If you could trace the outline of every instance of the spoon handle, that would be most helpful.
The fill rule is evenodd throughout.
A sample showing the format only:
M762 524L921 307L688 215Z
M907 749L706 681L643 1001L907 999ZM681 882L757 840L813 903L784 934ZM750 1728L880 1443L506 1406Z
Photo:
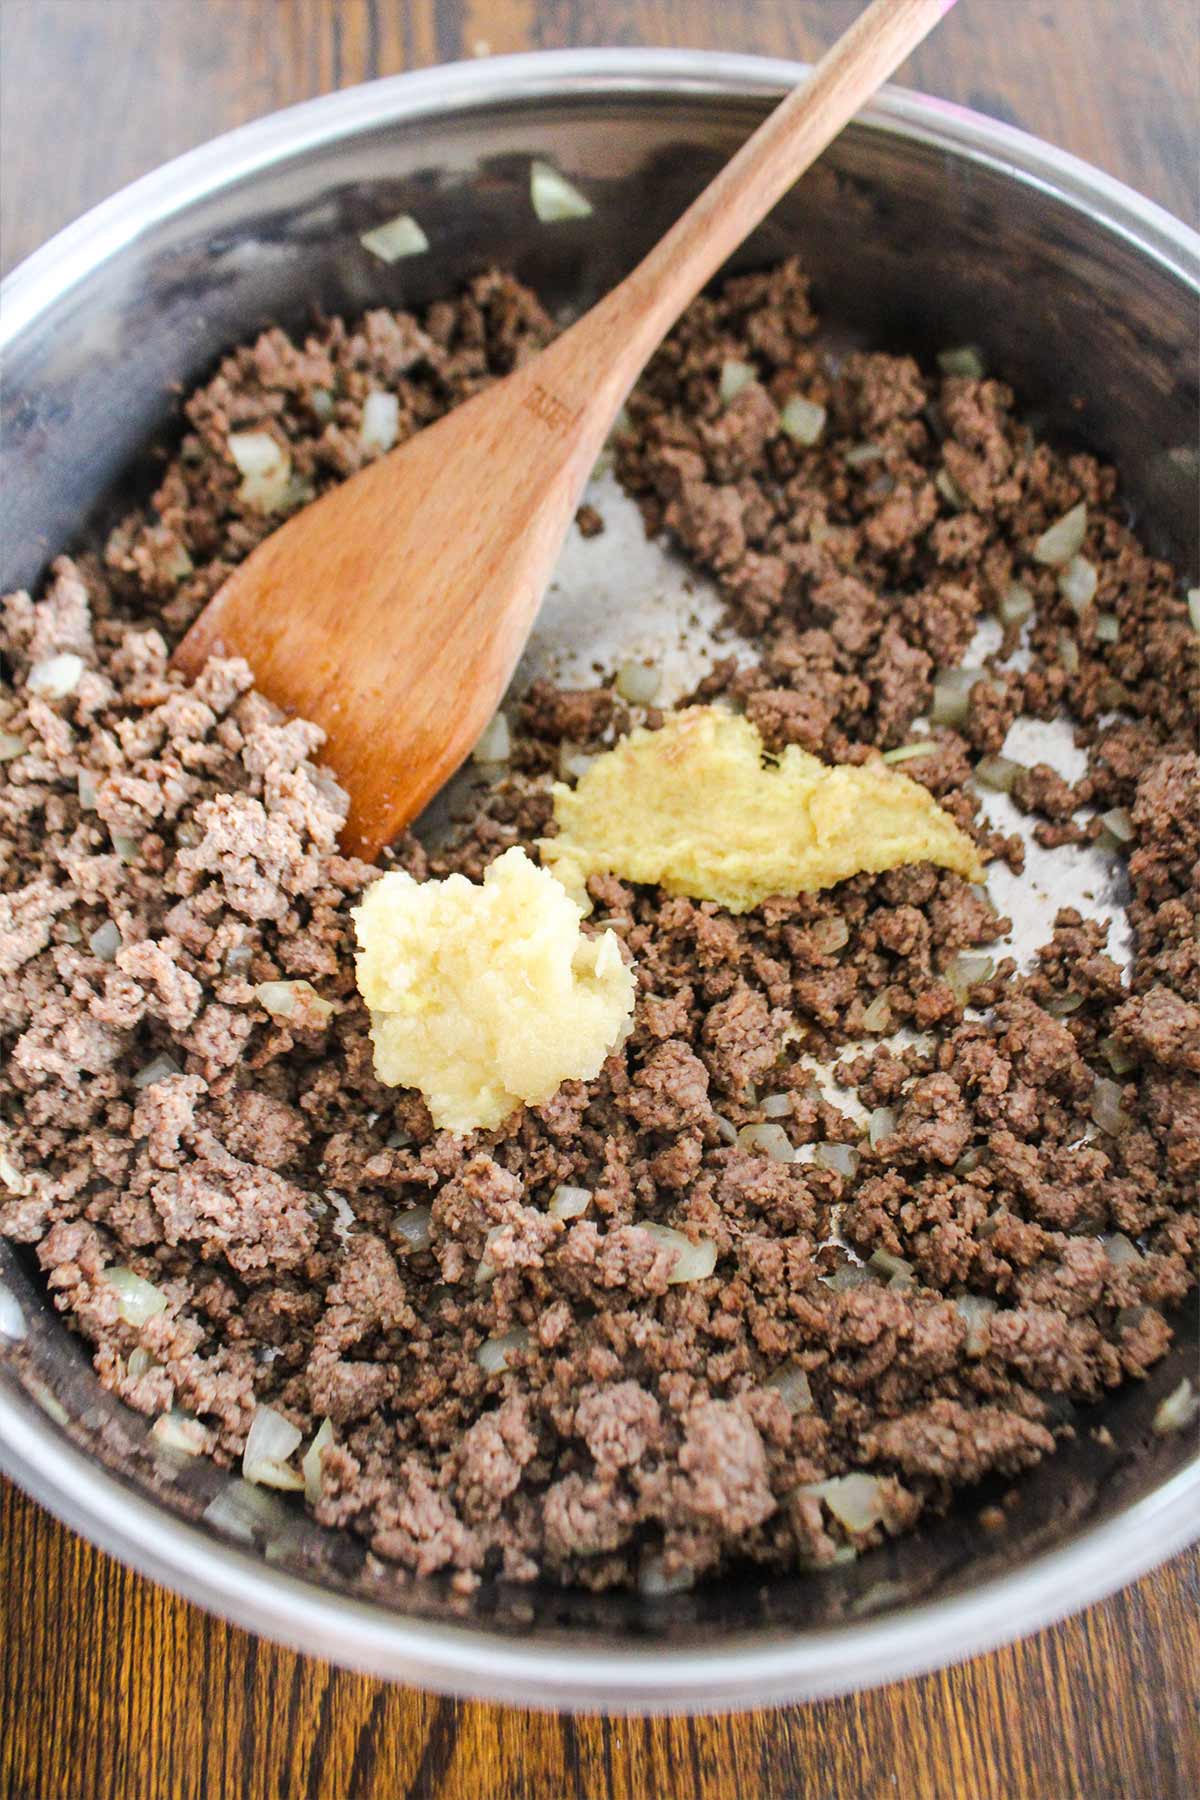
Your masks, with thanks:
M816 65L806 80L783 100L626 279L558 341L564 350L572 336L602 336L612 385L627 388L680 313L770 210L954 4L954 0L873 0Z

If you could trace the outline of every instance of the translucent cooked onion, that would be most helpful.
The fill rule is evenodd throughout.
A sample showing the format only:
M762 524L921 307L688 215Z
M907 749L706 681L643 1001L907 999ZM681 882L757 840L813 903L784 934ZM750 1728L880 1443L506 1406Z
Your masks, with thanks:
M813 1409L813 1399L808 1374L794 1363L788 1362L776 1369L767 1379L764 1386L777 1391L790 1412L797 1414L811 1413Z
M142 1346L137 1346L131 1352L127 1360L127 1372L130 1377L136 1379L141 1377L157 1364L155 1360Z
M990 1318L997 1310L997 1303L990 1298L968 1294L956 1297L953 1303L966 1325L965 1349L968 1355L981 1355L986 1351L990 1333Z
M843 460L846 466L852 468L861 467L882 460L885 454L883 449L875 443L865 442L850 447L845 453Z
M509 723L503 712L497 712L485 729L472 753L473 761L480 764L503 764L509 761L511 753L511 733Z
M430 1242L431 1210L430 1206L416 1206L397 1215L394 1222L397 1231L406 1241L412 1252L420 1252L428 1249Z
M558 761L558 770L561 780L578 780L588 771L596 760L596 755L582 750L578 745L565 741L560 745Z
M912 742L883 752L881 760L890 765L901 764L917 758L921 758L937 752L940 746L936 741L929 739Z
M23 1313L16 1296L6 1284L0 1282L0 1337L10 1342L19 1342L25 1338L27 1329Z
M1117 1082L1100 1076L1096 1081L1089 1103L1090 1116L1102 1132L1110 1136L1120 1136L1129 1129L1134 1121L1121 1105L1123 1089Z
M737 1144L742 1150L763 1152L772 1160L781 1163L792 1163L795 1158L794 1148L783 1126L777 1123L763 1123L744 1126L737 1131Z
M719 381L719 397L723 405L728 405L744 388L757 379L757 372L751 364L735 359L727 359L721 366Z
M974 767L974 777L978 784L994 791L1007 793L1011 791L1018 776L1025 772L1024 765L999 754L983 756Z
M1118 1232L1101 1237L1101 1242L1111 1262L1116 1266L1139 1264L1143 1261L1142 1255L1135 1245L1125 1234Z
M819 1143L814 1150L812 1160L816 1166L836 1173L846 1178L852 1178L857 1170L860 1154L851 1146L839 1143Z
M101 1272L99 1279L116 1293L119 1315L126 1324L138 1328L165 1310L168 1304L167 1297L160 1289L127 1267L115 1266Z
M88 941L92 954L104 962L112 962L122 945L121 931L113 921L109 920L104 922L90 934Z
M766 1094L761 1103L761 1108L767 1120L787 1118L791 1115L792 1107L792 1099L790 1094L785 1092Z
M1007 628L1025 622L1034 612L1035 604L1032 594L1022 584L1013 582L1007 588L997 604L996 611L1001 624Z
M1195 632L1200 633L1200 588L1190 588L1186 594L1190 621Z
M131 866L139 860L140 852L140 841L128 834L110 830L110 840L114 850L123 864Z
M1159 1436L1186 1429L1200 1413L1200 1394L1196 1393L1190 1380L1185 1376L1174 1390L1160 1402L1152 1421L1152 1429Z
M1068 990L1064 993L1047 999L1044 1004L1044 1010L1053 1017L1070 1017L1084 1005L1084 997L1080 992Z
M716 1263L716 1245L710 1240L702 1238L694 1243L686 1234L671 1227L651 1222L639 1222L639 1228L648 1234L663 1248L674 1253L674 1261L667 1279L669 1285L679 1285L705 1279L712 1274Z
M946 468L940 468L935 477L935 487L944 500L956 511L965 510L969 505L969 500L958 483Z
M738 1128L733 1122L723 1115L714 1113L713 1118L717 1131L723 1142L729 1145L737 1144Z
M74 652L61 652L34 663L30 669L26 681L27 690L43 699L54 700L64 698L74 691L85 669L83 658Z
M872 1278L862 1265L848 1261L833 1271L830 1275L820 1277L822 1283L835 1292L847 1292L870 1284Z
M883 1517L882 1486L879 1478L860 1472L855 1472L845 1476L831 1478L801 1487L800 1491L818 1497L846 1530L857 1533L868 1531Z
M985 366L979 349L973 343L959 347L950 348L938 353L937 360L939 369L943 375L965 377L977 380L984 378Z
M1102 612L1097 615L1095 627L1095 634L1098 642L1108 644L1114 644L1120 640L1120 624L1116 614L1109 612Z
M899 1276L911 1278L914 1274L914 1265L906 1259L888 1251L880 1246L872 1251L867 1260L867 1266L887 1280Z
M1077 614L1082 614L1094 598L1098 584L1098 574L1094 565L1085 557L1076 554L1061 570L1058 579L1059 591Z
M9 1192L21 1197L30 1191L31 1185L29 1178L19 1169L6 1152L0 1149L0 1181Z
M554 1217L564 1221L581 1216L586 1210L592 1199L592 1190L579 1186L560 1184L555 1190L549 1202L548 1211Z
M880 994L873 999L866 1008L862 1017L862 1025L865 1030L875 1033L883 1033L888 1031L892 1024L892 1010L886 994Z
M1080 666L1080 652L1075 639L1066 632L1060 632L1057 641L1058 658L1063 667L1069 675L1077 674Z
M231 947L226 953L224 959L224 972L231 975L243 973L250 967L253 959L253 950L250 945L240 944Z
M616 691L629 703L637 705L649 705L658 693L661 683L661 671L656 667L643 662L632 661L621 664L617 671L615 682Z
M955 995L961 999L965 998L973 987L990 979L995 972L995 964L992 957L981 953L960 952L953 957L945 972L945 978Z
M365 398L360 433L360 441L364 449L386 452L396 445L399 433L399 401L395 394L373 389Z
M89 769L80 769L77 780L77 792L81 810L88 811L95 810L99 783L95 772Z
M981 1165L982 1154L978 1148L970 1147L958 1160L953 1166L953 1171L956 1175L963 1176L972 1172Z
M309 403L315 416L321 424L328 423L332 419L335 408L335 397L333 391L326 389L315 389L309 396Z
M359 241L371 254L388 264L405 257L424 253L430 247L427 236L414 218L407 214L401 214L360 235Z
M1100 823L1107 834L1119 845L1125 846L1132 842L1136 835L1136 829L1130 813L1124 808L1114 808L1100 815Z
M5 763L24 754L27 746L24 739L17 735L6 731L0 731L0 763Z
M274 1017L293 1020L300 1028L325 1024L336 1010L334 1004L322 998L307 980L282 980L259 983L254 989L254 995L266 1011Z
M819 954L832 955L846 946L850 937L849 927L844 917L837 916L819 921L811 928L810 936Z
M150 1430L150 1435L160 1448L187 1456L195 1456L204 1453L208 1446L209 1433L200 1421L180 1411L172 1410L156 1419Z
M1104 1055L1114 1075L1119 1076L1127 1074L1137 1066L1137 1060L1113 1034L1100 1038L1098 1047Z
M533 209L540 222L549 223L589 217L594 210L590 202L558 172L545 162L533 161L530 171L530 195Z
M882 1106L876 1108L870 1113L868 1123L868 1136L870 1144L874 1149L892 1135L896 1128L896 1113L892 1108Z
M968 716L970 691L984 674L980 668L955 668L940 671L935 678L930 716L933 724L953 726L963 723Z
M504 1333L486 1340L479 1346L476 1355L477 1364L489 1375L501 1373L509 1366L509 1358L527 1347L532 1339L527 1327L517 1326Z
M270 1406L260 1404L255 1411L248 1434L242 1461L242 1477L253 1484L299 1491L304 1485L303 1477L296 1471L285 1466L301 1442L302 1434L298 1428Z
M227 446L231 457L243 478L239 491L240 499L264 513L271 513L283 507L288 501L292 469L290 453L267 432L253 431L229 434Z
M1086 535L1088 518L1086 502L1080 501L1040 535L1033 545L1032 554L1035 561L1048 566L1064 566L1081 551Z
M780 426L783 432L802 447L810 447L819 441L826 423L827 409L822 405L795 394L785 403L780 415Z
M152 1059L133 1075L133 1086L139 1090L147 1088L162 1080L178 1075L182 1072L178 1064L169 1055L163 1054Z
M323 1496L323 1476L321 1462L321 1454L325 1447L334 1441L332 1421L327 1415L315 1434L311 1443L301 1460L301 1466L305 1495L308 1502L313 1505Z

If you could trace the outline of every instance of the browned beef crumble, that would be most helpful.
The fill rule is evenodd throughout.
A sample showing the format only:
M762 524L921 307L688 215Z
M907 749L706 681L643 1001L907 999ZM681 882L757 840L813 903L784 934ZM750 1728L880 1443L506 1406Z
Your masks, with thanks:
M294 505L359 467L361 406L372 386L396 392L406 435L535 351L551 330L533 296L498 274L427 310L329 322L300 346L276 329L233 354L185 407L185 435L150 506L114 531L103 554L56 562L41 597L4 601L5 744L0 918L6 1187L0 1231L35 1248L56 1304L91 1343L102 1382L147 1415L174 1406L200 1418L218 1461L238 1458L256 1402L272 1403L308 1433L332 1419L318 1519L351 1529L403 1568L607 1584L704 1576L733 1558L816 1567L946 1506L956 1487L1027 1468L1071 1428L1063 1401L1087 1402L1161 1358L1194 1259L1200 1146L1196 646L1174 571L1148 555L1124 521L1111 468L1034 443L1001 381L928 377L909 357L825 354L802 274L790 263L696 302L631 399L618 467L646 514L715 577L758 660L720 663L699 692L742 703L767 740L844 759L905 742L939 668L961 661L977 621L1016 578L1036 599L1024 672L993 659L974 688L968 720L908 767L989 850L1019 864L1021 846L981 829L970 771L1020 713L1075 716L1090 762L1075 790L1041 766L1019 779L1015 799L1069 836L1080 808L1128 811L1135 962L1124 980L1098 926L1064 910L1033 974L1018 979L987 899L952 875L919 866L764 905L744 917L606 877L592 881L595 910L637 959L639 999L632 1036L597 1078L466 1139L435 1131L420 1097L375 1083L347 910L373 871L336 850L345 797L319 766L320 733L263 702L243 664L215 660L194 685L167 670L168 649L227 572L275 523L240 500L228 431L265 428L291 449ZM610 743L631 718L610 687L572 694L538 682L519 709L512 769L450 851L403 839L394 855L418 877L467 870L546 831L561 744ZM1099 589L1080 619L1030 552L1037 534L1082 496ZM875 1524L852 1532L809 1486L856 1469L877 1477ZM167 1310L133 1329L101 1272L125 1264L163 1289ZM716 1244L715 1274L683 1285L646 1220ZM800 1061L846 1048L838 1079L875 1113L874 1146ZM779 405L797 390L829 408L823 441L803 450L778 430ZM25 684L31 665L69 650L86 670L66 699L39 699ZM782 1164L732 1138L770 1114L805 1159ZM312 983L289 1018L269 1015L254 990L274 979ZM547 1207L560 1183L591 1189L587 1212L563 1224ZM487 1374L476 1356L485 1340L524 1328L502 1371ZM732 356L759 377L722 408L719 369ZM963 974L958 955L991 946L999 967ZM876 1042L902 1025L921 1033L906 1049ZM1116 643L1096 637L1100 611L1120 622Z

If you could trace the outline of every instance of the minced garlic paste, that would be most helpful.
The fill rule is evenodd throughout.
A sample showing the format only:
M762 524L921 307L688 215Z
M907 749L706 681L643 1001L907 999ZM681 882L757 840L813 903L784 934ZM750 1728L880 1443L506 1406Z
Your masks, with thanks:
M522 1102L538 1105L549 1100L564 1080L594 1078L632 1013L636 981L611 930L588 939L580 930L581 911L553 875L538 867L517 847L492 862L479 886L460 875L419 883L401 871L386 873L369 888L354 915L358 939L357 982L371 1013L376 1075L383 1083L420 1089L437 1127L461 1132L496 1126Z
M715 708L695 707L667 716L660 730L637 729L590 765L573 789L557 783L553 802L559 835L539 842L540 855L569 891L581 897L590 874L608 873L745 912L767 898L827 888L860 872L881 872L901 865L931 862L974 880L983 879L978 849L922 786L877 760L863 765L829 766L794 745L769 758L752 722Z

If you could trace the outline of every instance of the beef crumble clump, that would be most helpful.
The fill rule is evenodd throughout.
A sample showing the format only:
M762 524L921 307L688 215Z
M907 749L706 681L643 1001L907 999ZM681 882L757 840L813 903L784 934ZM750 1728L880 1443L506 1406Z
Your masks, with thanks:
M980 673L966 718L906 766L985 848L1019 866L1021 844L990 832L969 777L1019 714L1074 716L1089 766L1073 790L1043 766L1020 778L1015 797L1047 834L1094 836L1082 811L1124 810L1136 953L1128 979L1107 953L1104 929L1065 909L1027 976L1003 955L1007 922L957 876L916 866L765 904L744 916L604 876L590 883L595 910L637 961L634 1030L597 1078L466 1138L435 1131L420 1096L379 1086L355 980L349 908L374 871L337 851L346 798L320 764L320 732L271 708L241 662L215 659L194 684L168 668L169 648L231 569L285 513L368 460L359 427L370 391L395 393L404 437L534 353L552 332L539 303L509 277L492 273L425 311L329 321L301 344L276 329L232 354L184 407L184 433L153 498L95 553L55 562L41 594L4 600L4 770L0 804L1 1231L34 1248L55 1303L91 1345L101 1381L139 1411L194 1414L218 1462L239 1457L256 1404L272 1404L309 1435L332 1420L316 1514L407 1570L610 1584L699 1578L735 1558L817 1567L947 1506L956 1488L1029 1467L1065 1432L1063 1400L1091 1401L1161 1358L1194 1261L1200 1142L1200 967L1194 638L1174 574L1125 525L1112 469L1034 443L998 380L929 376L903 355L826 355L801 271L791 262L696 301L631 398L618 469L647 516L714 576L756 660L720 662L696 695L741 703L766 739L842 760L906 743L939 669L960 664L977 622L1017 580L1035 602L1023 672L995 656ZM511 768L449 848L401 839L393 858L418 878L468 872L553 827L548 785L565 745L602 748L632 719L610 686L572 693L539 681L519 706ZM1079 618L1031 551L1040 533L1082 498L1097 594ZM265 430L287 451L291 485L270 516L245 494L227 439ZM853 1531L813 1486L856 1469L874 1477L873 1523ZM838 1056L841 1088L876 1110L871 1136L814 1085L811 1060ZM779 428L780 407L797 392L827 408L821 441L803 448ZM710 1277L674 1282L675 1254L647 1223L715 1247ZM131 1324L112 1270L129 1268L159 1289L163 1309ZM732 357L756 377L722 406L720 368ZM588 1190L583 1213L561 1219L548 1203L561 1186ZM761 1148L767 1123L801 1152L783 1163Z

